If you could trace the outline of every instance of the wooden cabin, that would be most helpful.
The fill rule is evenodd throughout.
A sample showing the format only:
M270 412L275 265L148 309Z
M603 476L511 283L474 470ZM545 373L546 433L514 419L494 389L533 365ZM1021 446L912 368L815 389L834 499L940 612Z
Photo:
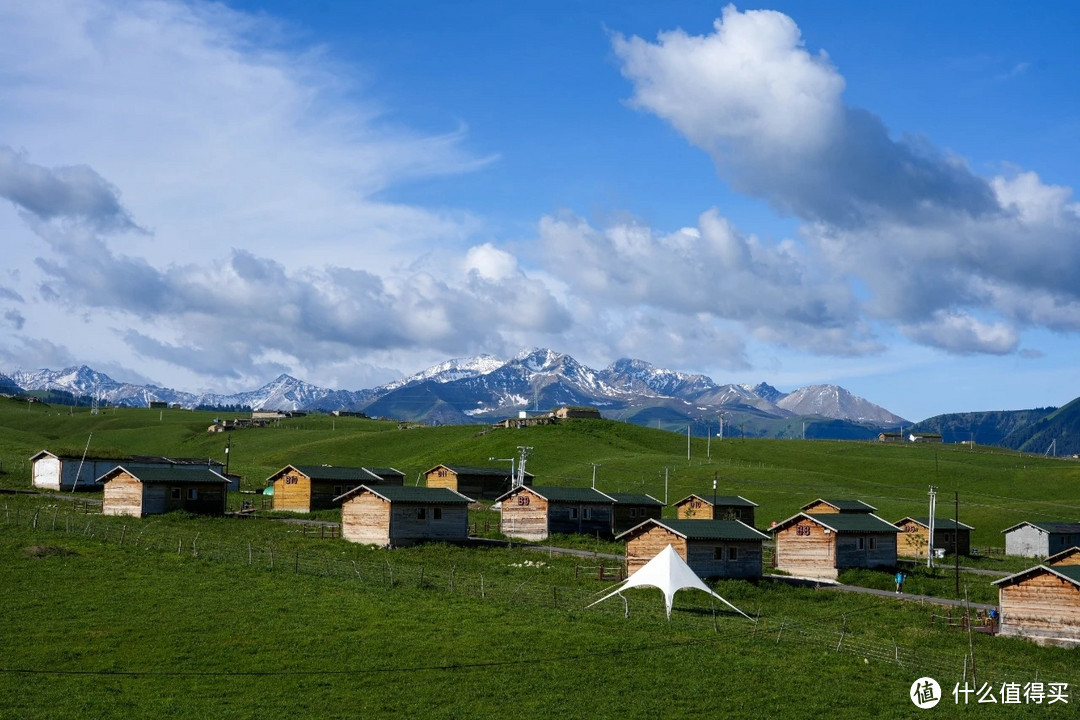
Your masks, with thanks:
M704 496L692 494L674 504L679 519L706 519L719 520L723 519L738 520L752 527L755 523L755 512L756 504L740 496Z
M619 534L634 527L649 518L660 519L664 506L663 502L646 494L622 493L607 492L602 493L614 501L612 527L613 534Z
M770 528L775 540L775 568L796 576L834 580L842 569L857 568L894 567L897 561L897 536L900 532L899 528L871 513L856 512L846 513L800 513Z
M845 499L818 499L800 508L801 512L809 514L827 514L831 513L844 514L873 514L877 509L859 500Z
M96 481L110 471L121 465L128 468L173 467L204 467L220 472L224 463L206 458L172 458L161 456L129 456L107 458L77 455L62 455L43 450L30 457L32 467L32 487L61 491L101 489Z
M530 540L544 540L552 533L583 534L610 539L613 535L614 499L592 488L538 487L521 486L497 498L501 505L500 530L505 536Z
M513 487L511 472L506 468L438 465L425 472L426 487L444 487L472 497L493 500L510 491ZM525 472L524 481L525 486L532 486L534 475Z
M1006 545L1006 555L1015 555L1025 557L1046 557L1080 544L1080 522L1033 522L1025 521L1004 530Z
M929 551L929 518L906 517L894 523L901 531L897 542L897 554L902 557L926 558ZM937 518L934 522L934 548L940 548L951 554L969 555L971 547L970 539L972 527L952 519Z
M361 485L334 499L342 508L342 538L353 542L388 547L401 547L426 542L462 542L468 538L468 506L474 500L448 489L393 485L369 486Z
M390 474L385 478L365 467L343 467L312 465L288 465L267 478L267 485L273 487L273 509L279 511L308 512L339 507L338 498L350 490L361 485L375 486L403 484L404 473Z
M122 515L141 517L181 510L193 513L213 515L223 515L226 509L228 479L211 469L185 466L169 467L127 468L120 466L105 473L99 480L104 486L101 512L106 515Z
M1047 558L1044 564L1052 566L1073 565L1080 565L1080 547L1074 546L1051 556Z
M651 518L615 538L626 542L627 573L634 573L670 544L696 574L704 578L761 578L763 561L762 544L769 536L738 520L709 520L661 519Z
M1041 643L1064 645L1070 647L1080 646L1080 548L1072 547L1050 557L1042 564L993 582L999 589L1000 623L999 634L1030 638Z

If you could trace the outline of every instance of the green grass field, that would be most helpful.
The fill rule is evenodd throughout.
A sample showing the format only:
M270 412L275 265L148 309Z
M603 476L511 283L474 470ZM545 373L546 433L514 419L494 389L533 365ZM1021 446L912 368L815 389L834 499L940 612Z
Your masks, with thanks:
M1080 519L1080 462L1014 453L997 448L950 445L888 445L872 442L694 438L688 455L686 436L623 423L585 420L517 430L467 426L399 430L395 422L315 415L282 421L272 427L238 430L227 437L205 432L217 413L118 407L94 417L87 408L41 407L8 401L0 406L0 486L27 489L30 484L29 456L42 449L81 453L90 439L90 453L153 454L225 459L225 443L231 441L230 470L243 474L245 489L261 489L270 475L289 463L392 466L406 472L407 482L416 482L422 472L438 464L490 465L488 457L513 457L518 446L532 446L528 467L539 485L590 485L595 462L600 490L648 493L672 503L693 492L708 495L716 478L718 494L739 494L759 504L756 521L760 528L792 516L802 505L818 497L859 498L877 507L879 516L891 521L928 514L928 486L938 486L938 515L952 517L954 494L959 494L961 521L974 526L973 544L984 547L1003 547L1001 530L1023 520Z
M618 598L584 608L606 586L574 567L591 561L515 549L478 550L435 545L392 552L303 536L285 523L170 516L147 520L79 515L67 504L4 497L0 529L0 582L8 608L0 632L0 717L159 717L751 717L781 713L788 717L914 717L919 712L906 697L917 677L934 676L948 691L960 678L970 641L974 647L980 682L1067 682L1074 691L1080 684L1074 653L930 624L931 606L787 586L777 581L717 583L719 593L757 619L752 623L698 592L679 593L671 621L666 622L658 590L628 591L628 619ZM1069 705L1009 707L1009 717L1075 717L1075 699ZM987 717L985 706L956 707L949 696L940 716Z
M920 717L1075 717L1080 695L1067 705L956 706L950 693L973 647L980 682L1067 682L1073 695L1080 686L1076 652L965 632L930 618L947 612L936 606L789 585L781 580L718 582L717 591L757 620L750 622L700 593L679 593L671 622L665 619L658 590L628 591L628 618L618 597L590 609L584 606L608 585L595 579L600 558L551 555L525 547L476 549L437 545L389 551L306 534L298 523L172 515L142 519L106 517L75 511L81 495L0 495L0 588L7 614L0 626L0 717L486 717L650 718L663 717ZM594 461L600 490L649 492L672 501L694 492L739 494L758 502L758 526L788 517L815 497L857 497L875 505L886 519L925 514L927 485L938 485L941 514L950 515L947 499L959 491L962 520L976 527L976 545L1002 546L1000 530L1021 520L1080 517L1080 464L991 449L791 440L693 439L688 461L685 436L620 423L584 421L520 430L453 427L400 430L392 422L310 416L232 434L231 469L245 474L245 489L262 488L266 477L289 462L395 466L412 479L437 463L486 464L489 457L510 457L520 444L533 447L528 468L542 484L589 485ZM29 489L29 456L42 449L80 452L91 437L91 452L223 457L225 438L204 432L216 414L173 410L117 409L95 416L84 410L0 403L0 487ZM920 711L907 699L911 683L925 674L939 679L947 695L936 711ZM945 597L955 594L951 573L913 569L907 590ZM986 576L961 576L972 602L993 602L995 593ZM620 550L617 544L564 536L553 541L603 553ZM986 557L964 563L1011 571L1028 566L1025 560ZM860 571L844 578L871 587L889 587L890 574ZM497 522L497 512L474 511L474 522Z

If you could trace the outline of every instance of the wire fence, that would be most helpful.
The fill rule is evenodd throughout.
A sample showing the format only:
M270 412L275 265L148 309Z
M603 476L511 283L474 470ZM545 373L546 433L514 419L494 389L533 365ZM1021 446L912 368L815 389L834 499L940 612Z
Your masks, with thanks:
M324 547L275 547L274 543L202 537L199 532L186 535L169 526L95 514L92 508L74 504L35 507L3 507L3 520L6 527L28 529L41 536L78 536L108 545L145 552L173 555L191 561L218 563L257 571L347 579L361 589L384 591L418 589L470 597L482 602L498 602L520 607L541 608L576 613L586 611L606 616L655 616L664 612L654 598L614 599L592 606L611 585L596 591L596 578L614 579L598 566L576 566L574 575L592 579L571 585L553 583L540 572L524 579L518 574L412 560L393 555L377 561L334 556ZM930 676L947 683L973 681L972 653L952 653L936 649L907 647L848 627L848 613L839 618L839 627L789 618L758 616L751 623L708 598L709 606L693 594L683 597L671 623L680 629L691 631L705 642L752 638L754 647L763 651L801 646L856 656L867 662L888 663L912 672L912 677ZM1042 681L1040 669L999 663L978 668L977 682ZM544 560L524 559L513 567L544 569ZM1054 680L1080 685L1080 672L1074 671Z

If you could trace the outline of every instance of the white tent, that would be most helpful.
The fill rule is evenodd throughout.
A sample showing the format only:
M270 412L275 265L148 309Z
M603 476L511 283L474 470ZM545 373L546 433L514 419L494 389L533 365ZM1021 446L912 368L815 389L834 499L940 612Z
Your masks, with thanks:
M625 580L612 592L590 604L589 607L633 587L650 586L659 588L665 596L666 610L669 620L674 596L677 591L684 588L699 589L715 597L748 619L751 618L708 587L686 563L670 544L665 549Z

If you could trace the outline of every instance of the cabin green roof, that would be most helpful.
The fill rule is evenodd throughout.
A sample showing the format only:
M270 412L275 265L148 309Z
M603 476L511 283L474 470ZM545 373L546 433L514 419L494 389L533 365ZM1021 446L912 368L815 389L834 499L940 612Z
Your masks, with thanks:
M1053 566L1039 565L1006 577L992 582L993 585L1009 586L1020 582L1028 577L1032 576L1044 571L1058 576L1080 587L1080 565L1059 565Z
M973 530L974 528L961 522L958 522L951 518L947 519L939 518L935 518L935 530ZM898 525L906 520L910 520L924 527L929 528L929 517L916 517L908 516L898 521L894 524Z
M761 541L768 538L768 536L737 520L650 519L620 534L615 540L623 539L631 535L637 535L652 526L662 527L689 540L706 540Z
M346 500L367 491L392 503L423 504L441 505L470 504L473 500L448 488L432 488L417 486L380 485L371 487L362 485L348 491L334 500Z
M839 534L846 533L898 533L900 529L873 514L867 513L844 514L840 513L802 513L806 516Z
M616 504L627 505L643 505L655 507L664 507L664 503L655 498L646 494L624 493L617 493L607 492L603 494L613 499Z
M548 486L537 487L528 485L527 489L550 502L575 503L614 504L613 498L592 488ZM505 493L495 500L500 501L523 489L519 487Z
M872 513L876 511L876 508L859 500L847 499L828 499L820 498L801 507L800 510L804 511L808 508L817 503L822 502L831 506L842 512L857 512Z
M701 495L696 493L688 496L675 504L679 505L694 497L717 507L756 507L759 505L740 496L736 496L718 495L714 497L710 494Z
M107 483L122 472L126 472L144 484L195 484L218 485L226 484L228 480L221 475L205 467L191 467L187 466L136 468L127 469L122 466L118 466L103 475L98 481Z
M362 467L341 467L317 465L290 465L309 478L314 481L331 481L354 482L358 484L376 481L382 479ZM285 468L271 477L276 477L289 468Z

